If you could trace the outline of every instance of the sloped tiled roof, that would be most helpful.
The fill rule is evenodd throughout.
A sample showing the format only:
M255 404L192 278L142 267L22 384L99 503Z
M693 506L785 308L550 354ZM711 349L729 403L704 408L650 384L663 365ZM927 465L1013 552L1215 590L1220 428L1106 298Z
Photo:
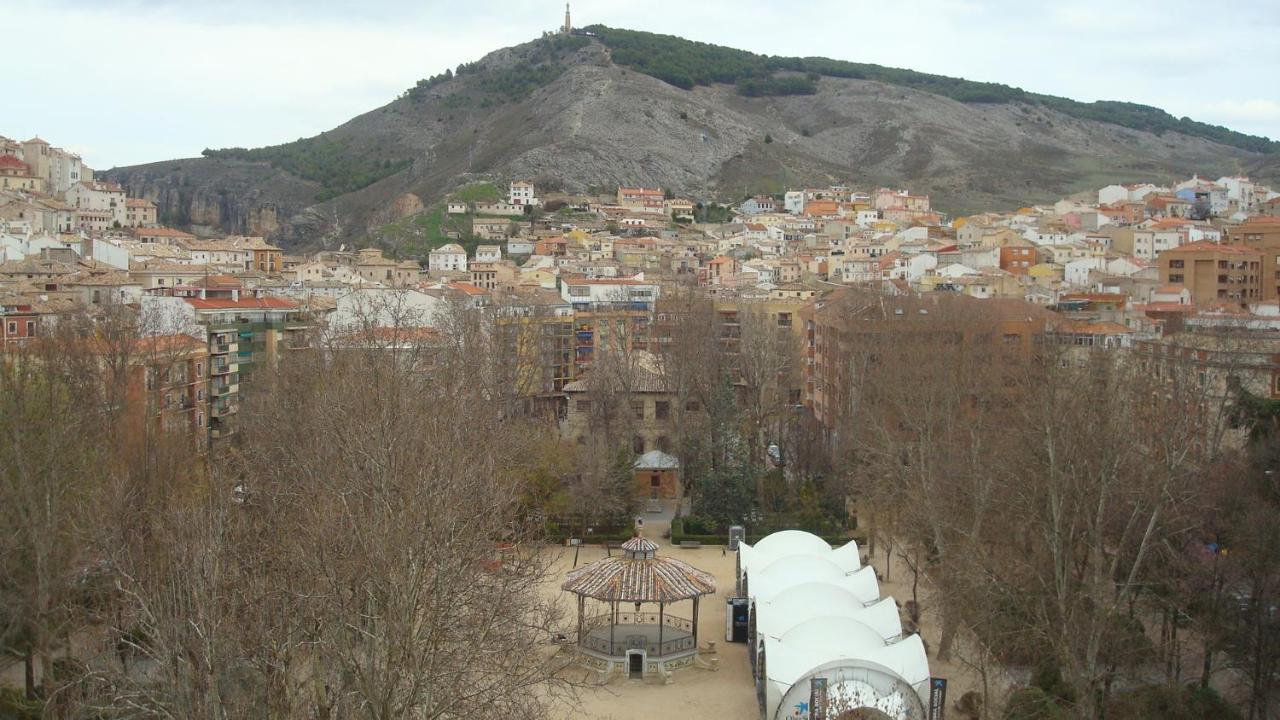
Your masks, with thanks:
M679 560L656 556L657 544L642 538L635 538L624 545L624 550L629 553L622 556L605 558L570 572L562 586L562 590L603 601L670 603L716 593L714 576Z

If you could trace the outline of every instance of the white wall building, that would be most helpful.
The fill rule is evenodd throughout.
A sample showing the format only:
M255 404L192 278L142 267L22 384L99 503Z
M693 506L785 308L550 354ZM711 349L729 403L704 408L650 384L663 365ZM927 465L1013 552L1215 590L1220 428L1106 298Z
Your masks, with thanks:
M457 243L450 243L429 252L428 267L429 271L454 272L466 272L468 267L466 251Z
M111 183L85 182L82 181L71 186L66 192L66 199L68 204L76 208L87 210L111 213L114 223L124 226L127 222L126 197L124 190L118 185Z
M586 305L627 303L652 305L658 298L660 293L660 286L655 283L644 282L642 275L635 278L611 279L571 279L561 281L561 295L564 300L575 305Z
M510 183L509 190L508 203L512 205L524 206L525 205L536 205L540 204L535 194L535 188L533 183L528 181L514 181Z
M373 327L391 327L412 328L433 326L445 300L417 289L407 288L360 288L346 293L338 297L335 310L330 319L329 328L336 334L346 334Z

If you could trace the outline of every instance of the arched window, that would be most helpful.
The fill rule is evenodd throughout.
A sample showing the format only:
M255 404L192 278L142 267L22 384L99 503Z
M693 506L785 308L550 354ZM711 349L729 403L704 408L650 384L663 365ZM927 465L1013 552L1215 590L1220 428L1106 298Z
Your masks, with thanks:
M643 437L639 435L633 436L633 452L638 455L645 453L645 441Z

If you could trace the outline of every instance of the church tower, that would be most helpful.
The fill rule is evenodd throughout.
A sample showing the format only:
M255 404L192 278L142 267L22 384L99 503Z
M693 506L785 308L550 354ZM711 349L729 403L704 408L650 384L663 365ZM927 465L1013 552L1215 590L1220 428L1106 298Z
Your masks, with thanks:
M566 6L564 22L561 33L568 34L572 32L572 26L570 12L570 6L568 2L566 2Z

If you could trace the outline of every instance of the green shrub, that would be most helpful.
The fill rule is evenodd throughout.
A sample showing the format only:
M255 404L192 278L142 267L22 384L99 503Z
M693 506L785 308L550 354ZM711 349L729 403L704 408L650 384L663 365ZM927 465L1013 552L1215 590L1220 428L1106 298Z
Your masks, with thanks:
M1016 691L1012 694L1007 702L1002 716L1003 720L1069 720L1070 716L1068 712L1057 704L1054 698L1037 687L1027 687Z
M43 703L26 699L24 690L16 688L0 688L0 720L41 720Z
M1109 720L1145 720L1149 718L1160 718L1164 720L1238 720L1242 714L1211 688L1201 688L1195 685L1176 687L1165 685L1151 685L1123 691L1116 691L1107 706L1106 715Z
M202 152L203 157L233 159L267 163L301 178L317 182L324 188L317 194L317 200L321 201L363 188L404 169L410 164L410 160L381 157L350 146L348 139L334 140L323 134L279 145L253 149L240 148L206 149Z

